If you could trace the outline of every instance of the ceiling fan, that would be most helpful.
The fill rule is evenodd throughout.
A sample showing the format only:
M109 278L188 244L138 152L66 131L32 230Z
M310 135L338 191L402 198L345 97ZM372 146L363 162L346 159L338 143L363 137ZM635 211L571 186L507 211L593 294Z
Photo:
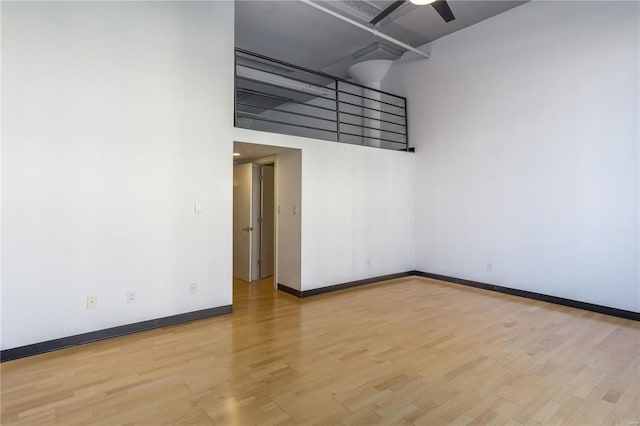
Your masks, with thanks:
M445 0L411 0L411 3L419 5L425 5L429 4L438 12L445 22L449 22L455 19L455 18L449 6ZM370 24L375 25L403 4L408 0L397 0L381 12L370 21Z

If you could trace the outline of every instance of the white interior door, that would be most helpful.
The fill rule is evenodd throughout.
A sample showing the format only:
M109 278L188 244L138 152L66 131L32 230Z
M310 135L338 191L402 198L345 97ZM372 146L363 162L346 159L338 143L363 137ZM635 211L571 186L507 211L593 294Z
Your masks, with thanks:
M252 249L253 225L252 220L253 214L252 210L253 206L253 164L243 164L234 167L233 198L233 272L234 276L246 281L251 282L252 274Z
M260 221L260 197L261 185L260 166L256 164L252 164L252 203L251 222L252 226L251 237L251 281L260 279L260 241L261 229L262 227Z
M275 210L275 199L274 176L275 169L273 164L261 166L261 204L260 208L261 212L261 226L260 230L261 234L260 243L260 278L265 278L274 274L274 258L275 242L274 238L275 220L274 214Z

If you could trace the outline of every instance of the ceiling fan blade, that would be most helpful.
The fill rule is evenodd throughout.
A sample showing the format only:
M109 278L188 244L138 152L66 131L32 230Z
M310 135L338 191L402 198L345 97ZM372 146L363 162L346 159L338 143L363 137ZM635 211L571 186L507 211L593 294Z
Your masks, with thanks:
M445 21L445 22L449 22L455 19L455 17L452 12L449 6L445 0L438 0L430 4L440 15Z
M403 4L407 0L397 0L381 12L370 21L370 24L375 25L395 10Z

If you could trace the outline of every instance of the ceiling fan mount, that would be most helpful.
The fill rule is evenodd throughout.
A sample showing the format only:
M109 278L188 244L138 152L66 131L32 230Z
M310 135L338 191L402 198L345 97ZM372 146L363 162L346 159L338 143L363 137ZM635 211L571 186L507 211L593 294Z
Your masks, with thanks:
M447 0L411 0L412 3L422 5L431 5L443 19L445 22L449 22L456 19L446 1ZM398 8L407 2L407 0L397 0L381 12L370 21L370 24L375 25Z

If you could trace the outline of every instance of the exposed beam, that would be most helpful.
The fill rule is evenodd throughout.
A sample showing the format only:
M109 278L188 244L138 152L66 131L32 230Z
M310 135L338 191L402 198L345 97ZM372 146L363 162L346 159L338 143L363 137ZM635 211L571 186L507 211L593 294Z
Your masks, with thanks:
M405 43L383 33L374 27L370 27L344 16L325 7L308 0L299 0L302 2L310 6L327 14L335 17L341 20L371 33L377 37L381 38L428 59L430 55Z

